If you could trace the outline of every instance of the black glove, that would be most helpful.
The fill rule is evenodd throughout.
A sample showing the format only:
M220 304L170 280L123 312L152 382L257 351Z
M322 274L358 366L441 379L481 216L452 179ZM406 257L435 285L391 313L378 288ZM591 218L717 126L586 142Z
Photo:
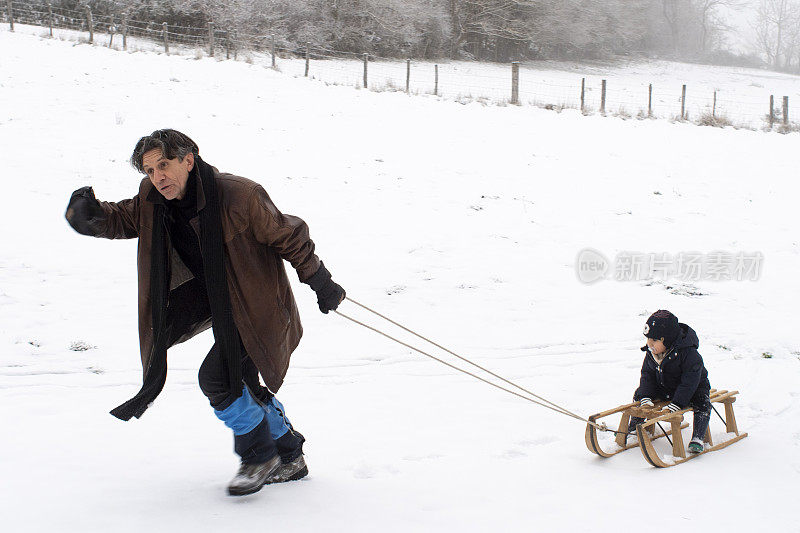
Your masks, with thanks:
M90 185L79 189L73 192L68 205L65 215L68 222L73 229L79 233L90 236L96 235L102 231L102 227L106 217L105 213L96 199L93 191Z
M310 278L306 282L316 293L320 310L325 314L332 310L336 310L338 306L344 299L346 294L343 288L339 285L332 281L331 273L327 270L321 261L318 271Z

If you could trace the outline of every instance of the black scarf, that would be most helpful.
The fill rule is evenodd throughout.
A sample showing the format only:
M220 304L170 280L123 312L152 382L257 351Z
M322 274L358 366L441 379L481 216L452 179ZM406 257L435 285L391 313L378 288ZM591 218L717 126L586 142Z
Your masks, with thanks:
M218 191L212 168L195 155L195 167L188 179L195 179L194 172L199 174L206 202L205 207L199 211L200 223L200 241L205 279L212 316L212 328L216 344L222 355L229 381L229 390L232 398L238 398L242 392L241 358L240 343L232 313L225 271L225 252L222 233L221 214ZM139 418L161 392L165 384L167 373L167 351L173 325L166 323L166 314L169 297L169 284L166 218L166 207L163 202L155 202L154 209L150 278L150 292L152 312L153 344L149 367L145 369L143 386L134 397L111 411L111 415L126 421L133 417Z

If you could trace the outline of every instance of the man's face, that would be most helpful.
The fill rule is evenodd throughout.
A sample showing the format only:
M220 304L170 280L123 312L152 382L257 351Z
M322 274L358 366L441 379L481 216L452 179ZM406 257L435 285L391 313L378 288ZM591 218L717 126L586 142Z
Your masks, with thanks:
M194 164L194 157L192 153L187 154L182 160L178 158L166 159L160 149L156 148L145 153L142 158L143 168L151 182L166 200L181 199L185 196L189 173L192 169Z

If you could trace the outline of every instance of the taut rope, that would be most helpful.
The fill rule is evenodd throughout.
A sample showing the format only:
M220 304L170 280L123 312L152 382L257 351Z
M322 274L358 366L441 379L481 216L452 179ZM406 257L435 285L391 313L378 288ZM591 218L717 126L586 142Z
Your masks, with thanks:
M367 306L356 301L351 298L347 297L345 299L419 338L494 377L526 394L524 395L495 383L470 371L466 370L402 341L374 327L364 323L339 311L333 311L346 319L373 331L401 345L428 357L451 368L508 393L559 413L587 423L602 431L608 431L617 432L609 429L605 424L599 424L580 416L575 413L544 398L521 386L472 361L437 343L423 336Z

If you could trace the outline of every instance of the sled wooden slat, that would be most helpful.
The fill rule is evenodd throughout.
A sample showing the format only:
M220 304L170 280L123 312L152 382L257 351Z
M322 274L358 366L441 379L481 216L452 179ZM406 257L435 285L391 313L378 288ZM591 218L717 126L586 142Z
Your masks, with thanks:
M661 402L654 407L650 408L634 407L629 410L630 415L642 418L653 418L655 415L660 413L661 409L665 406L667 402L666 402ZM662 403L665 405L660 405Z
M618 428L618 432L615 437L615 441L618 446L625 447L626 443L625 434L620 433L623 432L627 433L630 419L630 413L627 411L622 414Z
M733 410L732 404L735 400L735 398L723 401L725 407L726 429L728 433L736 433L738 436L738 429Z
M595 419L603 418L610 415L623 411L632 407L639 405L637 401L629 404L618 407L617 408L608 410L598 414L592 415Z
M723 393L719 393L714 395L710 398L712 402L721 402L726 399L735 397L738 393L738 391L726 391Z
M672 436L673 444L673 455L686 458L686 453L683 441L681 430L681 423L683 422L682 415L681 418L677 420L673 419L671 422L673 437Z

